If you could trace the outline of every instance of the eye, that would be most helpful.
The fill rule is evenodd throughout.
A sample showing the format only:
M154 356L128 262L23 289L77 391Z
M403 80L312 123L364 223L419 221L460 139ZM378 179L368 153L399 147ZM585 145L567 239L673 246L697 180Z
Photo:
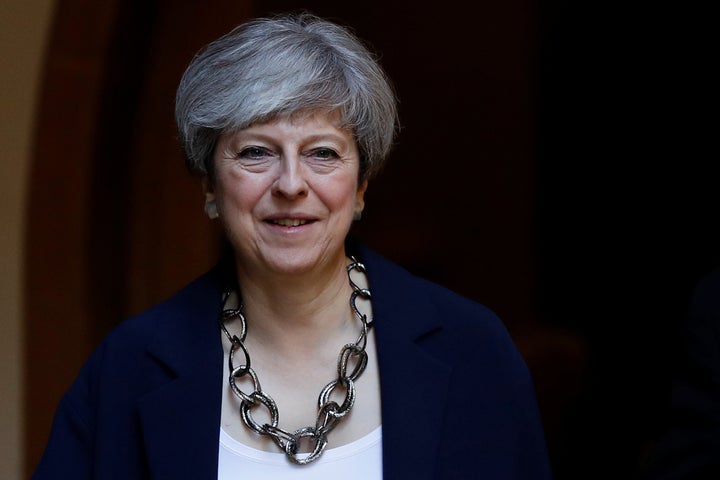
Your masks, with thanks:
M318 148L312 151L311 156L317 159L323 160L327 160L336 159L340 157L333 149L322 147L324 148Z
M266 148L255 146L251 146L243 149L237 154L238 159L259 160L271 154Z

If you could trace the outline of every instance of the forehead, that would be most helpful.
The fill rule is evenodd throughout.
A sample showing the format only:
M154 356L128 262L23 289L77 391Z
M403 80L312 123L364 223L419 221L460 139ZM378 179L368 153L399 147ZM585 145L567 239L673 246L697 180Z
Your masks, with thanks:
M340 130L347 130L345 120L341 112L337 109L330 110L328 109L304 109L288 113L275 115L261 122L255 122L255 124L284 123L293 126L313 125L311 124L332 126Z
M351 129L346 128L338 111L314 110L304 110L286 115L278 115L254 122L246 127L225 132L222 136L226 138L242 136L249 134L275 134L279 135L288 134L305 134L322 135L326 134L354 139L354 133Z

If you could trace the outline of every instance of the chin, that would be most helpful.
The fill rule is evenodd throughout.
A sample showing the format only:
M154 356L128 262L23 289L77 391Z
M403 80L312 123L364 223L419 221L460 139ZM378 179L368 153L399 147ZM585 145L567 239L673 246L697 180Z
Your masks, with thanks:
M293 277L301 277L311 273L318 268L318 264L315 262L277 262L269 265L268 271L279 277L283 276L289 279Z
M304 242L290 243L283 245L276 242L256 242L251 239L236 239L230 242L234 250L238 269L245 271L247 274L263 276L268 275L277 277L284 275L291 277L299 276L315 272L319 273L328 268L335 268L345 261L344 236L342 240L323 238L309 240Z
M309 273L316 269L321 268L329 258L318 251L309 251L305 249L298 251L294 249L290 249L279 252L275 252L265 258L265 262L271 271L279 274L294 275Z

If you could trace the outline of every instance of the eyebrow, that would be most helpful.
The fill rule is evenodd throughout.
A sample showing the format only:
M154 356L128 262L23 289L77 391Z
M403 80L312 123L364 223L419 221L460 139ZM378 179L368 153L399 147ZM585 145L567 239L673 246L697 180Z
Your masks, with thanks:
M309 143L327 141L333 141L345 145L351 145L354 141L354 137L345 137L344 135L331 131L300 137L299 143ZM245 129L234 133L228 140L252 141L254 139L265 142L274 144L278 143L278 139L275 135L262 133L263 132L249 132ZM249 140L244 140L248 138L249 136Z

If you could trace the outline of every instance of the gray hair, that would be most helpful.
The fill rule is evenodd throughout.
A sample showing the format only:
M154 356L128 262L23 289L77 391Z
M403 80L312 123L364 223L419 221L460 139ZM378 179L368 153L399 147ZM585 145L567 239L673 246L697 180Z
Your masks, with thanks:
M365 180L377 174L390 151L398 125L396 98L390 82L374 54L349 29L307 13L255 19L240 25L199 51L183 74L176 94L176 120L187 166L191 172L212 177L214 149L220 134L245 128L255 123L319 109L339 112L342 127L353 131L361 157L360 179Z

